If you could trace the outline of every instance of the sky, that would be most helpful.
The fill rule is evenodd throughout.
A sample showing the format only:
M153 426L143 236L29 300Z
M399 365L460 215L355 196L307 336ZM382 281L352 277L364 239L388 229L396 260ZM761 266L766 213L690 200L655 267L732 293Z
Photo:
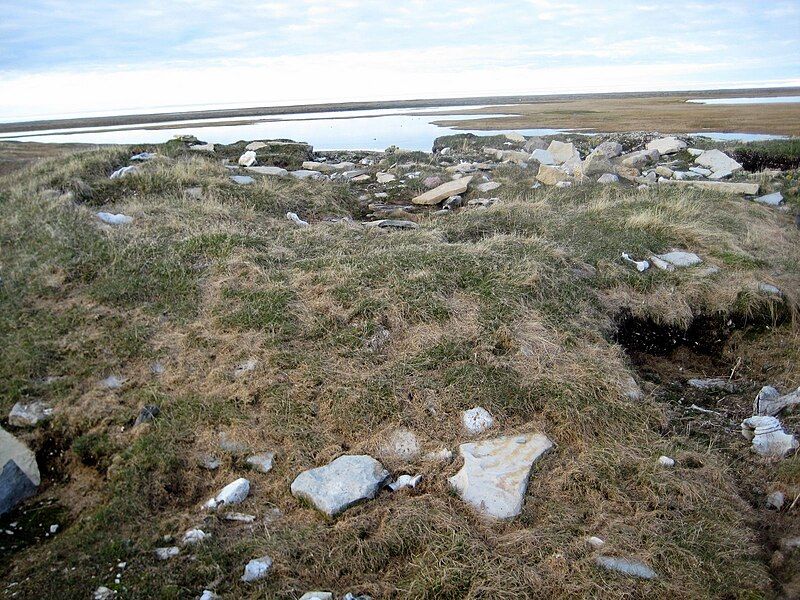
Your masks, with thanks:
M655 1L499 0L284 0L238 2L211 0L0 0L0 121L40 117L162 111L213 106L259 106L346 101L503 95L788 86L800 84L800 0Z

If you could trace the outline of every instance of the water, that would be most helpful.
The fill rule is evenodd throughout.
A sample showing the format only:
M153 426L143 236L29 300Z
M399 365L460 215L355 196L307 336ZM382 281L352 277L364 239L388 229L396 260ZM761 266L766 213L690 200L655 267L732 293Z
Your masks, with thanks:
M789 136L766 134L736 133L714 132L699 132L687 134L689 135L700 137L705 137L717 141L737 141L748 142L763 141L781 139L788 139Z
M702 99L692 99L686 101L689 103L703 104L712 105L731 105L754 104L792 103L800 103L800 96L778 96L774 97L746 97L724 98Z

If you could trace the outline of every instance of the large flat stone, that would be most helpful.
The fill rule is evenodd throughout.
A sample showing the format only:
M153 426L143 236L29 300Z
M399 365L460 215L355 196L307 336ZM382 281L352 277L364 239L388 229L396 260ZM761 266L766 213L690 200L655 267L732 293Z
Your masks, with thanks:
M468 186L472 179L472 175L455 180L447 182L412 199L412 203L418 205L435 205L452 196L462 194L467 190Z
M487 516L499 519L507 519L518 515L521 511L532 465L537 459L553 445L550 439L542 434L520 434L471 443L463 444L459 447L459 452L464 460L464 464L457 474L448 479L451 485L463 499L481 513Z
M368 455L346 455L339 457L327 465L302 472L291 484L291 491L294 496L308 501L316 508L329 517L337 515L360 501L373 498L390 476L381 463Z
M18 503L34 494L40 482L40 475L35 455L28 447L0 426L0 515L4 514L14 508Z
M759 184L755 183L736 183L716 181L671 180L661 179L658 184L663 185L691 186L699 188L711 190L729 194L756 195L759 190Z
M555 164L562 164L575 157L580 161L580 155L572 143L566 143L555 140L553 140L548 147L547 150L553 158Z
M695 159L696 163L711 170L713 173L725 173L729 174L742 169L742 165L723 152L717 149L712 149L704 152Z
M657 150L660 155L672 154L684 149L688 146L686 143L674 137L667 137L653 140L647 144L646 148L649 150Z
M571 181L572 177L559 167L549 165L541 164L536 179L546 185L554 185L562 181Z

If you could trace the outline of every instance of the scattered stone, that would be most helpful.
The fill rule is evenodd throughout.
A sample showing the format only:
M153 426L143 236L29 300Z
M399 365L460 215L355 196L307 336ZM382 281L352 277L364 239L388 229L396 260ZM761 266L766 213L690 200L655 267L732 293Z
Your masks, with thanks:
M47 404L38 400L27 403L16 402L9 413L8 422L15 427L34 427L41 423L50 419L53 413L53 409Z
M668 178L672 178L674 171L668 167L661 165L656 167L655 172L657 175Z
M574 145L571 143L566 143L555 140L552 140L547 149L553 159L554 163L560 165L577 156L578 160L580 160L580 156Z
M355 183L362 183L371 180L372 176L368 174L364 174L352 178L351 181Z
M209 470L214 470L218 469L221 465L221 461L217 458L209 455L206 455L199 458L198 462L200 466Z
M570 181L560 181L555 184L556 189L557 188L567 188L572 186L572 182Z
M208 535L200 529L194 528L185 532L182 541L183 545L194 545L199 543L203 541Z
M239 504L247 498L250 488L250 481L244 478L239 478L226 486L213 498L208 501L204 504L204 508L215 510L223 505Z
M647 260L637 261L630 256L630 255L626 253L622 253L622 259L636 266L637 271L642 272L646 271L650 266L650 264Z
M150 365L150 372L155 375L159 375L164 374L166 369L163 364L158 361L156 361Z
M692 179L701 177L701 174L691 170L689 171L673 171L673 179L677 180L681 180Z
M714 174L719 173L732 173L742 169L742 165L723 152L717 149L713 149L704 152L695 158L695 163L701 166L706 167L711 170Z
M134 426L139 426L139 425L153 421L160 413L160 407L156 405L144 405L140 411L134 423Z
M267 147L267 144L263 142L259 141L254 141L252 142L251 142L245 146L245 150L251 151L255 151L262 148Z
M240 522L247 523L251 523L255 521L255 515L246 514L242 513L235 512L225 513L224 519L230 521Z
M333 517L360 501L374 497L390 476L381 463L367 455L345 455L339 457L327 465L305 471L299 475L291 484L291 491L294 496L308 501L317 509L329 517Z
M198 600L222 600L222 597L210 590L204 590Z
M151 160L157 156L157 154L148 152L142 152L131 157L129 161L142 161L142 162Z
M296 213L292 212L287 212L285 217L299 227L304 228L309 226L308 222L301 219Z
M710 170L703 167L690 167L689 170L690 171L697 174L702 176L707 177L713 174L713 171Z
M409 487L411 488L415 488L417 483L419 482L422 477L421 473L413 477L409 475L405 474L400 476L393 482L388 484L387 488L388 487L393 491Z
M588 155L582 164L582 175L587 176L613 172L614 167L605 153L598 151L594 151Z
M407 461L415 459L420 454L420 444L414 432L406 428L398 428L391 434L385 442L382 448L382 453L388 456L395 457Z
M122 214L117 214L105 212L98 212L97 215L98 218L105 223L115 225L129 224L133 222L133 218L129 216Z
M442 185L443 182L441 178L437 176L430 176L423 180L423 186L427 189L432 189Z
M526 138L518 132L512 132L510 133L506 133L505 136L509 141L519 143L526 143Z
M728 379L722 378L709 378L707 379L689 379L687 382L689 386L699 389L704 390L718 389L728 392L735 392L735 387Z
M0 465L2 469L0 473L0 515L7 513L23 500L33 495L41 481L38 466L35 455L28 447L0 426Z
M541 164L536 177L537 180L546 185L555 185L560 182L565 181L570 181L572 177L562 169L556 166L552 166L544 164Z
M250 185L255 181L252 177L244 175L233 175L229 178L235 183L241 185Z
M249 456L246 460L247 463L255 467L255 468L263 473L267 473L272 469L275 453L273 452L262 452Z
M478 434L483 432L492 427L494 423L494 419L488 411L482 407L474 407L474 408L464 411L462 415L462 423L466 430L473 434Z
M765 457L782 458L787 453L798 448L798 442L793 435L784 433L779 420L772 416L753 416L743 421L741 425L742 435L752 442L752 449L758 454Z
M696 148L687 148L687 152L691 155L696 157L697 156L701 156L699 155L703 154L704 150Z
M599 556L595 558L595 563L599 566L607 570L614 571L624 574L646 579L653 579L658 576L652 569L640 561L625 559L603 556Z
M598 145L592 152L599 152L605 155L609 159L617 157L621 155L623 150L622 145L616 142L610 141L605 141Z
M333 165L322 162L310 161L304 161L301 166L303 170L309 170L322 172L327 173L333 172L337 170L335 166Z
M671 180L665 179L659 180L659 184L664 184L684 186L691 186L724 193L750 195L756 195L759 190L759 183L736 183L713 181L682 181L677 179Z
M674 459L663 455L659 457L658 462L659 465L670 468L674 467L675 463Z
M499 519L507 519L518 515L521 511L532 465L541 455L552 447L552 442L544 434L523 434L459 445L459 452L464 460L464 465L448 482L458 492L462 499L471 505L482 514Z
M373 221L363 223L367 227L375 227L383 229L393 228L402 229L416 229L420 226L413 221L397 219L383 219L379 220Z
M442 208L449 211L461 207L463 203L463 198L459 195L454 195L449 198L443 203Z
M197 144L189 146L189 150L194 151L213 153L215 152L215 144L211 143L207 143L205 144Z
M285 169L280 167L272 166L252 166L245 169L250 172L262 175L269 176L287 177L290 173Z
M239 165L245 167L250 167L255 165L257 161L256 152L251 150L247 150L239 157L238 162Z
M606 173L597 178L597 183L604 185L613 184L619 182L619 178L616 174L610 173Z
M623 166L639 169L651 162L656 161L660 158L660 153L656 150L642 150L623 155L620 159L620 161Z
M321 172L317 171L301 169L288 172L290 176L300 180L309 179L320 179L325 176Z
M394 174L382 172L376 173L376 179L378 183L384 184L392 182L396 180L396 176Z
M524 150L527 152L532 153L536 150L545 150L549 144L546 141L539 137L535 137L528 139L524 146Z
M467 190L468 186L472 179L472 175L456 180L445 183L418 196L412 199L412 203L416 205L435 205L452 196L462 194Z
M637 168L618 165L615 169L616 173L618 176L630 181L635 182L636 178L639 178L640 172Z
M93 600L111 600L115 597L116 592L104 586L100 586L94 591L93 596Z
M453 456L453 452L446 448L441 448L441 449L427 453L424 458L428 461L441 462L448 462L452 460Z
M299 600L334 600L332 592L315 591L311 591L313 592L308 592L301 596Z
M548 151L544 149L534 149L529 158L530 162L531 161L537 162L542 165L555 165L556 163L554 158L552 154Z
M112 180L117 179L121 179L129 175L135 174L138 170L138 166L125 166L113 172L108 178Z
M763 204L770 206L778 206L784 203L784 198L780 192L776 192L755 198L754 197L754 201Z
M702 263L702 261L696 254L683 251L674 251L659 255L655 257L675 267L681 267L681 268L693 266Z
M657 150L660 155L674 154L686 148L688 144L674 137L668 137L653 140L647 144L646 148L649 150Z
M601 538L594 536L587 538L587 544L591 546L591 547L595 549L599 549L605 545L605 542Z
M480 184L475 188L480 192L485 193L496 189L502 186L500 183L492 181Z
M784 504L785 500L785 494L781 491L777 490L772 492L767 495L765 503L767 508L777 510L781 510Z
M757 395L754 402L753 411L754 415L771 416L776 416L787 408L800 405L800 387L790 393L782 396L777 389L771 386L764 386Z
M180 549L175 546L170 547L160 547L155 549L155 553L156 557L160 560L167 560L176 556L180 555Z
M108 389L119 389L127 380L127 378L120 378L113 374L100 381L100 385Z
M234 377L240 377L246 374L246 373L254 371L257 365L257 361L255 358L251 358L246 361L236 366L234 370Z
M781 296L782 294L781 290L777 287L771 284L761 282L758 286L759 291L767 294Z
M242 581L247 583L257 581L263 579L268 575L273 563L272 559L268 556L263 556L263 557L249 561L244 570L244 574L241 578Z

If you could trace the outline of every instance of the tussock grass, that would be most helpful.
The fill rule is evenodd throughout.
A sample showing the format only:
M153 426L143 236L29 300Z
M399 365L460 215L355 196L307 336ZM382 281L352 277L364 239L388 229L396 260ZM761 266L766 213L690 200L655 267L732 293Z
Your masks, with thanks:
M669 411L651 395L635 401L627 395L632 371L622 348L613 342L615 320L621 313L685 328L698 314L786 323L797 309L799 239L778 213L735 199L695 191L598 188L512 192L526 187L522 172L507 170L501 202L491 208L422 219L419 230L386 233L321 219L357 213L356 193L344 185L259 179L255 185L236 187L223 168L204 157L181 157L149 163L136 175L112 183L106 179L128 154L123 148L76 155L21 172L0 191L0 337L0 410L28 396L46 399L59 409L50 434L62 438L69 481L53 483L48 492L73 509L74 523L45 546L17 555L3 573L22 597L89 594L119 561L128 561L119 597L188 598L213 583L227 597L296 598L309 588L367 592L378 598L668 597L759 597L769 590L768 570L756 551L751 507L741 498L725 455L686 436L664 434ZM521 517L508 523L485 523L447 489L446 480L460 465L422 461L407 464L382 452L384 438L400 425L417 431L426 452L463 443L459 412L479 404L490 410L498 424L491 434L544 430L557 446L536 465ZM349 452L378 455L393 473L423 473L418 490L381 495L329 523L289 494L289 484L299 472ZM242 510L259 515L252 527L199 516L199 503L245 472L254 486ZM637 273L618 259L623 250L641 258L675 248L696 252L720 273L704 276L701 270ZM593 534L606 539L610 553L643 559L661 575L652 582L633 581L597 570L584 539ZM218 452L219 432L277 454L274 470L266 475L247 470L241 458ZM150 550L200 523L212 538L168 563L156 562ZM275 559L275 574L258 586L243 585L237 577L248 559L267 553ZM104 227L92 214L99 208L135 216L132 226ZM141 405L160 404L161 415L151 425L129 428ZM129 378L121 391L103 390L96 383L111 372ZM213 451L223 459L219 471L202 471L196 458ZM298 230L282 216L289 209L312 221L313 227ZM666 470L655 467L661 453L692 465ZM757 290L761 280L780 286L785 296L774 299ZM252 357L257 368L237 377L233 368ZM45 190L74 191L79 180L86 194L65 198ZM183 194L194 185L203 188L199 201ZM165 365L163 376L149 372L154 359ZM390 333L382 346L370 342L383 329ZM55 573L38 568L46 553ZM284 516L264 524L274 507Z

